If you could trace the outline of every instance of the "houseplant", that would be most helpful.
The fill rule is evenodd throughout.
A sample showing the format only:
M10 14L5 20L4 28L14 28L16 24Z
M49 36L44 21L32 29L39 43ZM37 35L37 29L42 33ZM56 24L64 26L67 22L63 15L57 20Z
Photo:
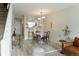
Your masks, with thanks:
M68 39L69 40L70 39L69 34L70 36L70 28L66 25L64 29L62 30L65 38L67 40Z

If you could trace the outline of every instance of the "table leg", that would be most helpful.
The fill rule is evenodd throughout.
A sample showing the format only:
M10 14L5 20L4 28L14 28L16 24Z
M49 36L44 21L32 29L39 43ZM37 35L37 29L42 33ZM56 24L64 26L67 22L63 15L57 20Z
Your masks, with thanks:
M64 54L63 50L63 46L64 46L62 41L62 49L60 53Z

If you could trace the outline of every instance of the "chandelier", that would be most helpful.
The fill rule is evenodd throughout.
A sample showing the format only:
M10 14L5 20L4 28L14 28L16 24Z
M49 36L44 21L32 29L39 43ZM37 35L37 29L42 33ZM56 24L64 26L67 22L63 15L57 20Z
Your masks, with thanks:
M40 17L38 17L38 20L41 20L46 18L43 14L42 10L41 8Z

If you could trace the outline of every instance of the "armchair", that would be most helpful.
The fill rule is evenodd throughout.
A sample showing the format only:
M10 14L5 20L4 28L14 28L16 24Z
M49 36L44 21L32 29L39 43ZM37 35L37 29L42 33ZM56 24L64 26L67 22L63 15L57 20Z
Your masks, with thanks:
M63 51L65 55L72 56L79 56L79 38L75 37L74 41L72 42L65 42L64 45Z

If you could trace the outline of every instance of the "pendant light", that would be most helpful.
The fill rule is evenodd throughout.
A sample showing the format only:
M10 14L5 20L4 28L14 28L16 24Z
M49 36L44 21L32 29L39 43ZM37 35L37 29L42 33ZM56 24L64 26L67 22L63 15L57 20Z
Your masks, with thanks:
M37 19L40 20L47 18L43 15L43 13L42 8L40 14L41 16Z

